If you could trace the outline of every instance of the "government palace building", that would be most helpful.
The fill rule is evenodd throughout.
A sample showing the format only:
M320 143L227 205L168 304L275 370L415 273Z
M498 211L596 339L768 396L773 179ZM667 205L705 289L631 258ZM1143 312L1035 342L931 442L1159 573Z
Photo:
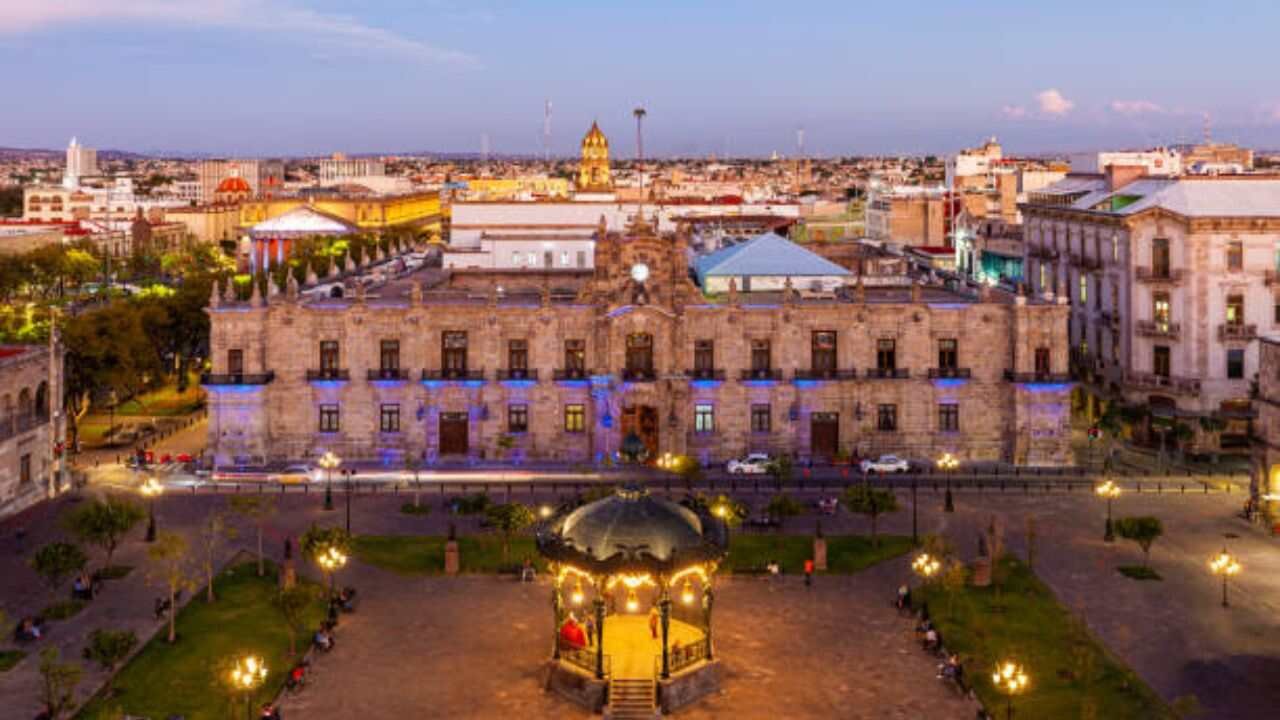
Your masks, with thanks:
M684 232L661 234L638 218L622 232L597 231L594 268L568 289L545 273L532 285L461 289L439 282L440 270L418 270L367 290L358 284L342 297L307 297L294 282L244 301L215 289L210 301L212 366L203 383L210 392L210 450L217 465L307 461L331 450L347 460L377 461L398 468L409 455L427 463L553 461L594 465L616 457L624 440L643 443L650 459L671 452L713 463L751 451L792 454L800 461L893 453L927 460L949 451L964 459L1042 464L1067 462L1069 446L1068 307L1057 301L988 290L951 290L918 282L900 287L865 287L856 281L839 293L802 296L788 281L780 291L740 293L733 282L726 293L706 298L692 280Z

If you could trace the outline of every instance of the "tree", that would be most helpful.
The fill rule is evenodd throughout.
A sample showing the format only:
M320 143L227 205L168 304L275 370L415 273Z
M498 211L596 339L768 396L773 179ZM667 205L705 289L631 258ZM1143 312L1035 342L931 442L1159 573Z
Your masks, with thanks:
M884 489L878 489L865 484L848 486L844 494L845 507L852 513L867 515L870 519L870 534L873 544L878 545L877 528L878 518L881 514L895 512L899 509L896 496L892 491Z
M105 567L109 567L114 553L123 537L147 516L145 511L138 505L127 500L113 498L109 497L79 507L69 516L68 527L81 541L102 548L105 553Z
M56 595L58 589L68 576L83 569L89 560L78 545L62 542L54 542L43 546L32 556L31 565L34 571L44 580L52 595Z
M275 605L280 612L285 621L290 633L290 655L297 655L296 637L305 629L306 611L317 599L316 587L305 583L297 583L287 588L283 588L278 591L274 599Z
M46 647L40 654L39 672L41 677L41 702L45 705L49 717L54 720L62 716L73 704L75 687L79 684L82 673L81 665L74 663L60 663L60 653L57 647Z
M784 485L792 480L794 472L794 464L791 457L787 454L783 454L769 462L766 467L766 472L773 480L777 488L781 490Z
M317 561L321 555L333 549L345 555L350 553L351 537L342 527L319 528L314 526L300 537L300 548L305 555ZM332 591L333 582L332 571L322 565L320 566L326 577L326 582Z
M1114 530L1119 537L1130 540L1138 544L1144 553L1143 567L1149 567L1149 554L1151 546L1164 532L1162 523L1159 518L1151 516L1133 516L1120 518L1115 521Z
M737 528L749 513L748 507L744 503L724 494L710 498L704 494L700 493L685 499L682 503L694 510L708 512L722 521L730 528Z
M536 522L533 512L528 506L518 502L512 502L492 506L486 511L486 515L490 522L502 535L502 557L504 564L508 558L510 537Z
M968 571L964 563L957 560L952 560L947 563L941 579L942 585L947 594L948 604L948 615L954 617L954 605L955 599L963 590L967 581Z
M221 512L209 512L200 526L199 536L203 550L202 557L202 563L207 584L207 602L212 603L216 601L214 584L217 553L224 540L235 537L235 529L229 526L226 520L226 516Z
M233 511L248 519L253 523L256 533L257 559L257 572L259 577L265 576L265 567L263 541L265 526L269 518L276 513L277 507L274 497L263 495L239 495L231 497L230 505Z
M193 584L190 569L190 550L187 540L179 534L169 531L163 531L158 534L156 541L147 550L148 556L156 564L149 576L167 592L170 607L169 614L168 642L172 644L176 641L177 594L184 589L189 589Z
M802 504L785 493L779 493L772 498L766 507L767 514L777 522L777 528L780 533L787 518L796 516L802 513L804 508Z
M135 632L126 630L116 631L97 629L90 636L88 645L84 648L83 655L84 659L94 662L107 674L105 693L108 698L112 695L112 684L115 667L129 655L139 642Z

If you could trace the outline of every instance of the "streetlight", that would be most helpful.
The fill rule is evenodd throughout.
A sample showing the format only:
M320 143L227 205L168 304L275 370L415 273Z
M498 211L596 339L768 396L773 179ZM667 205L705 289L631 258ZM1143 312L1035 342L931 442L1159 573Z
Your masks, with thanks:
M316 560L324 572L328 577L328 582L331 598L334 592L334 573L345 565L349 557L335 546L328 546L317 553Z
M246 705L246 717L252 720L252 692L263 684L268 673L267 669L261 659L255 656L249 655L236 661L230 673L229 678L233 690L244 694Z
M1021 666L1011 661L1006 661L996 668L992 675L993 687L1007 695L1007 720L1011 720L1013 716L1013 696L1025 692L1029 684L1029 679Z
M545 520L551 517L553 513L553 510L551 506L546 504L542 504L539 508L538 512L541 519Z
M912 563L912 569L916 574L921 576L925 582L928 582L932 577L938 573L941 568L941 561L927 553L922 553L915 557Z
M1228 581L1230 577L1239 573L1242 567L1236 558L1224 548L1220 554L1210 560L1209 565L1213 574L1222 576L1222 608L1229 608L1228 595Z
M1107 515L1105 523L1104 541L1109 543L1114 541L1114 534L1112 516L1112 500L1120 495L1121 491L1120 487L1113 482L1109 480L1095 488L1095 492L1098 496L1106 499L1107 503Z
M156 532L155 499L164 492L164 487L154 476L150 476L140 487L140 491L142 495L148 499L149 520L145 538L145 542L154 542L156 538Z
M343 469L342 473L345 479L346 493L346 531L350 536L351 530L351 513L352 491L352 479L355 474L355 469Z
M951 476L955 470L959 467L960 462L951 452L945 452L936 462L936 467L944 472L946 479L946 488L944 506L944 512L954 512L954 506L951 485Z
M317 461L319 466L326 471L326 487L324 505L324 510L330 511L334 509L332 499L331 487L332 471L341 465L341 458L331 451L326 451Z

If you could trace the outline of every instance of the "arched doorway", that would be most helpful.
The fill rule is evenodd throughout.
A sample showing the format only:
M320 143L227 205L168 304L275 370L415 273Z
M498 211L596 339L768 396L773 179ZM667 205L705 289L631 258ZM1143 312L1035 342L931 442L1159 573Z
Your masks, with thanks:
M623 407L621 419L621 436L624 440L628 437L634 435L643 443L646 451L646 461L651 462L659 458L659 437L660 433L658 408L650 405L633 405Z

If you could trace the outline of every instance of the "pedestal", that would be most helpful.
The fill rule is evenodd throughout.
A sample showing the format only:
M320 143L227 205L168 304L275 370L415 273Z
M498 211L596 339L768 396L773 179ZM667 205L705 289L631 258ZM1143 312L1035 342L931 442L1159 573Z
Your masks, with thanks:
M815 569L818 571L825 571L828 569L827 560L827 544L824 537L815 537L813 541L813 554Z
M280 585L282 589L287 590L295 586L297 582L296 568L293 560L291 558L284 561L279 577Z
M458 574L460 568L460 564L458 544L456 540L449 540L446 545L445 552L445 574L451 576Z
M990 558L986 557L981 557L974 561L972 568L971 584L975 587L987 587L991 585L992 579L992 566Z

